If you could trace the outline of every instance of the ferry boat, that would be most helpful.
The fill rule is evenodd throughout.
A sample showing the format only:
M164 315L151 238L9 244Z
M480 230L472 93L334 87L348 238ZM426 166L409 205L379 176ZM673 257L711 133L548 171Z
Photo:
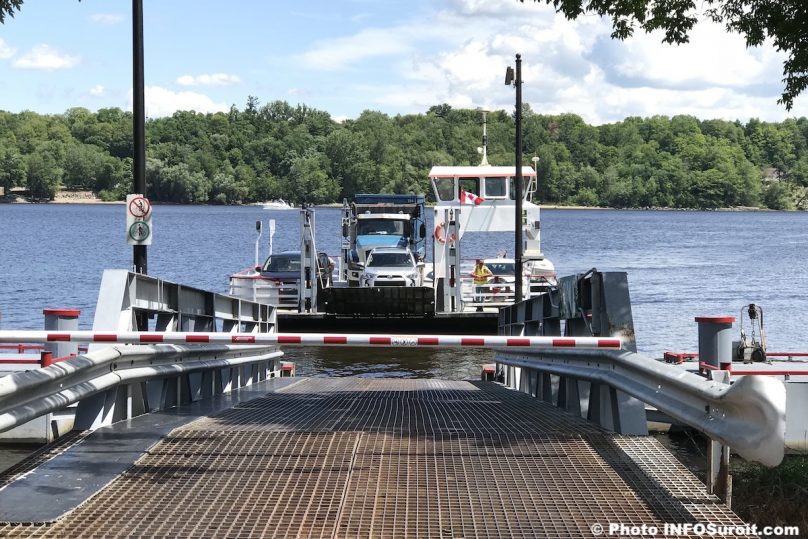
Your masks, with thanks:
M462 256L462 239L467 232L514 232L516 213L516 168L512 166L492 166L487 162L485 124L484 120L482 158L480 165L458 166L434 166L428 174L437 204L434 208L434 232L425 228L425 200L423 195L385 195L360 194L352 205L344 202L342 253L340 257L339 279L318 292L318 285L304 275L316 272L316 260L311 258L309 267L302 263L300 281L308 284L299 291L309 291L309 301L301 297L297 303L302 314L322 313L346 316L417 316L430 317L438 313L449 315L486 311L488 315L495 315L500 307L514 303L516 296L515 260L510 260L510 275L505 267L481 295L471 283L471 263L464 262ZM556 284L554 264L543 255L540 246L540 207L532 201L538 185L536 170L524 165L521 171L524 182L521 197L522 211L523 299L538 294ZM417 280L421 286L387 287L360 282L367 252L374 246L385 245L410 249L419 264L423 264L426 238L431 233L433 237L432 270ZM255 300L280 301L280 294L266 294L258 288L267 288L257 275L242 273L231 276L231 294ZM305 207L301 212L301 245L308 245L302 251L314 253L313 210ZM396 223L398 232L366 236L359 231L364 221L372 221L375 226ZM370 237L370 245L359 244Z

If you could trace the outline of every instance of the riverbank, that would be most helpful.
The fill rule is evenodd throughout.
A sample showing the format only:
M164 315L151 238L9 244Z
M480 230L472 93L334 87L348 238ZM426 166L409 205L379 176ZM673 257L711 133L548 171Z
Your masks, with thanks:
M106 201L97 197L94 192L86 190L68 191L70 190L58 191L53 200L47 201L30 200L24 196L25 192L13 191L9 196L0 196L0 203L18 203L22 204L30 203L67 204L124 204L124 201ZM542 209L561 210L615 210L646 211L670 211L674 212L689 211L749 212L764 212L779 211L764 208L745 206L706 209L700 208L680 208L658 207L628 208L616 208L593 206L565 205L551 204L539 204ZM315 207L328 208L342 208L342 203L319 204ZM244 206L261 206L265 203L259 202L257 203L245 203ZM434 207L436 203L428 203L427 207ZM798 208L794 210L781 210L784 211L805 211Z
M808 532L808 514L805 510L804 503L808 490L808 455L787 455L781 464L774 468L769 468L737 458L731 460L733 487L732 509L745 521L756 523L760 529L767 526L798 526L801 532L801 537L805 537Z
M59 191L50 203L65 204L123 204L125 201L105 201L99 198L91 191Z
M37 203L56 204L124 204L124 201L106 201L98 198L94 192L87 190L80 190L72 191L66 190L57 192L53 200L33 200L26 196L28 192L11 190L13 191L7 196L0 196L0 203L25 204Z

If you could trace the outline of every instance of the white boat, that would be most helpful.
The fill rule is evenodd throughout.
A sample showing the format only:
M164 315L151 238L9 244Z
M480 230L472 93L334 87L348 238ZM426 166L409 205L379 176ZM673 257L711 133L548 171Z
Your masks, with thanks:
M289 210L294 209L294 207L282 199L278 199L270 201L263 203L263 209L268 210Z

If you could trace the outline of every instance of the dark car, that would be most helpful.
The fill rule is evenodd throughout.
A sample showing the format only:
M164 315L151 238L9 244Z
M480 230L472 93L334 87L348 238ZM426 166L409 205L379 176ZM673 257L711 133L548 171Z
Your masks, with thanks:
M279 287L279 304L297 304L298 284L300 278L301 260L301 251L285 251L270 256L259 269L261 277L273 280ZM318 287L324 287L331 286L335 264L325 252L319 252L317 256L317 270L315 275L318 279Z

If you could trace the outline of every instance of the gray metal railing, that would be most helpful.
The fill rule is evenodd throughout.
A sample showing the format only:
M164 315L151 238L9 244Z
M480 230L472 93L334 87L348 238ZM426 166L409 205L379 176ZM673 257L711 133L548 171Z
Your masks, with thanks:
M76 404L74 429L93 429L138 415L179 405L248 385L279 374L281 352L277 346L247 346L199 344L185 345L155 344L143 345L115 345L93 342L87 354L70 358L47 367L0 377L0 431L5 431L40 416ZM150 331L155 332L198 331L236 333L276 333L276 311L272 306L202 290L123 270L105 270L101 283L93 327L93 331Z
M772 466L783 459L785 430L785 390L781 381L769 377L743 378L731 384L705 378L634 352L634 335L627 281L623 273L594 272L561 279L559 289L502 310L500 314L500 335L553 335L610 337L621 337L629 350L500 350L496 357L499 378L507 385L591 420L608 429L625 434L647 434L646 404L651 405L676 420L701 431L712 439L729 446L744 458Z
M5 431L42 415L79 403L75 419L75 429L92 429L142 414L191 402L255 383L277 374L274 360L283 354L277 350L267 351L267 347L150 345L146 346L110 346L42 368L0 377L0 431Z

